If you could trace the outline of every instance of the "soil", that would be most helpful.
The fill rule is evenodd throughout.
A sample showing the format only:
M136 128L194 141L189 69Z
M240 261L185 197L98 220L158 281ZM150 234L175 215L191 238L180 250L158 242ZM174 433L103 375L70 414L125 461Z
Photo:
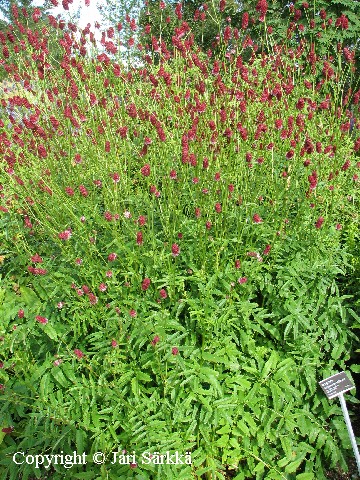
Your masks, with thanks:
M349 472L345 473L340 470L331 471L327 472L327 478L330 480L359 480L360 477L356 463L355 458L351 457L348 462ZM351 419L352 425L355 437L360 438L360 404L355 404L357 405L353 405L348 409L352 412Z
M358 480L360 477L359 477L355 459L350 459L348 463L349 471L346 473L340 470L340 469L327 472L326 475L327 479L332 480Z

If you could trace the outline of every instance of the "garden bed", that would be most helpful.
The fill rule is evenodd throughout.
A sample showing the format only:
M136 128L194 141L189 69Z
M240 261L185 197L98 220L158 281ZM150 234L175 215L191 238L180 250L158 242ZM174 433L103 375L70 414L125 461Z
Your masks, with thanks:
M3 159L0 175L1 317L0 417L1 421L0 470L5 480L47 474L46 468L13 461L14 452L93 455L101 451L107 460L102 464L73 465L69 471L62 465L51 465L51 479L72 478L147 479L317 480L352 476L351 449L338 401L327 401L317 382L338 371L359 372L354 358L359 344L359 153L360 149L358 109L360 91L345 91L353 71L353 62L313 56L312 46L304 44L295 64L290 44L261 51L239 42L230 54L225 43L222 57L212 58L183 37L187 29L183 23L173 40L172 55L163 46L147 56L145 67L127 69L104 51L91 60L81 54L67 35L61 64L50 69L32 54L11 50L4 61L11 80L36 82L40 92L33 102L18 94L3 100L27 111L21 118L0 119L0 148ZM191 463L110 463L112 454L127 450L140 459L142 452L177 452L191 457ZM346 398L354 413L359 408L350 392Z

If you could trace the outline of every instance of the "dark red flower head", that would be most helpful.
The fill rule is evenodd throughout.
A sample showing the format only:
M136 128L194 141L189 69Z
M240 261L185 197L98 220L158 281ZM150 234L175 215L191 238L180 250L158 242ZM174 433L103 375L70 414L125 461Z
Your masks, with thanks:
M40 323L44 324L48 323L48 319L46 317L40 316L36 316L35 319Z
M149 287L151 283L151 282L150 278L145 278L142 283L142 286L141 287L143 291L146 291Z
M84 358L84 353L82 351L78 349L74 349L74 353L80 360L83 356Z
M159 293L161 297L161 298L166 299L167 297L167 293L165 289L161 289Z
M143 234L140 230L138 233L137 231L136 242L140 247L143 243Z
M257 10L260 14L260 18L259 19L260 21L264 21L267 12L268 6L267 1L265 0L259 0L256 6L256 12Z
M148 177L150 174L150 166L149 164L145 164L141 169L141 172L143 176Z
M242 23L241 28L244 30L246 30L248 26L249 22L249 16L248 12L245 12L242 17Z
M180 252L180 248L179 247L175 242L172 246L172 255L175 257L179 255Z
M151 342L152 345L154 346L160 341L160 337L157 335L156 335Z
M258 214L254 214L253 217L253 222L256 223L262 223L263 220L262 219Z
M43 261L43 260L37 253L31 257L32 264L33 263L42 263Z
M324 221L324 218L323 217L319 217L316 223L315 222L315 226L318 230L319 229L321 228Z

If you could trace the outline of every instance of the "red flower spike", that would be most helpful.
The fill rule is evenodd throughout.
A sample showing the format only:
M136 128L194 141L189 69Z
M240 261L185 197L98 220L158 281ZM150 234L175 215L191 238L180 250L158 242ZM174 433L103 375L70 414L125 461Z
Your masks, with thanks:
M323 217L319 217L315 224L315 226L318 230L319 229L322 227L324 220L324 218Z
M254 214L253 217L253 222L257 224L262 223L263 221L261 217L257 214Z
M89 293L88 296L89 301L91 305L94 305L98 303L98 297L96 297L93 293Z
M11 432L15 429L13 428L15 427L12 426L3 428L2 429L1 431L6 434L8 434L13 433Z
M151 342L152 345L154 346L160 341L160 337L157 335L156 335Z
M146 291L150 286L151 282L150 278L145 278L142 283L141 287L143 291Z
M335 25L337 28L341 27L340 28L345 30L348 29L348 18L343 14L338 18L336 20Z
M265 20L266 12L267 14L268 5L266 0L259 0L256 6L256 12L257 10L260 14L259 21L261 21L261 22Z
M310 188L311 190L315 189L317 185L318 179L316 171L313 171L311 175L308 176L308 179L310 184Z
M58 238L62 240L69 240L69 238L70 238L72 234L71 229L68 229L58 234Z
M79 190L81 194L83 197L87 197L89 194L85 186L84 185L80 185L79 188Z
M248 12L245 12L242 17L242 21L241 28L244 30L246 30L248 26L249 22L249 16Z
M146 221L146 217L141 215L141 217L140 215L138 219L138 223L140 226L144 226L145 225L147 220Z
M35 255L31 257L31 262L34 263L42 263L43 261L43 259L36 253Z
M120 177L119 173L115 172L116 173L110 174L110 175L114 182L114 183L118 183L120 179Z
M148 177L150 174L150 166L149 164L145 164L141 169L141 173L144 177Z
M40 316L36 316L35 318L39 323L46 324L48 323L48 319L45 317Z
M346 160L344 164L342 165L341 169L342 171L346 171L350 166L351 165L350 160Z
M268 244L268 246L267 244L263 252L263 255L267 255L269 254L271 249L271 245Z
M41 10L39 8L35 8L32 15L32 18L35 23L37 23L41 17Z
M137 245L141 246L143 243L143 234L140 230L138 233L137 231L136 241Z

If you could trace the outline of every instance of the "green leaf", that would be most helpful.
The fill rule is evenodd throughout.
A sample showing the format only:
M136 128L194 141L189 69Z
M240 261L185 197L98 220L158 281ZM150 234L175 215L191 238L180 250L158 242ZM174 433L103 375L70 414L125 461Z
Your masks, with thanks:
M293 443L289 438L285 436L281 436L280 439L282 447L288 459L292 459L291 458L293 450Z
M143 372L139 371L137 371L136 374L136 378L140 381L151 382L152 378L147 374Z
M4 437L5 439L6 434L7 433L5 433L0 430L0 445L2 444ZM1 427L1 429L4 428L6 427Z
M55 340L59 339L58 338L58 334L54 327L48 323L43 327L44 332L48 335L50 339Z
M131 388L133 393L135 397L138 397L139 395L139 387L138 383L137 378L132 378L131 381Z
M247 436L249 436L250 433L248 428L243 420L239 420L237 423L237 427Z
M72 478L80 480L92 480L98 474L94 472L82 472L80 473L72 473Z
M309 472L310 473L303 473L299 474L296 476L296 480L314 480L314 478L315 478L313 473Z
M261 473L264 472L265 468L265 466L263 462L259 462L253 470L253 473L259 473L257 472Z
M108 428L113 438L117 443L119 439L119 438L110 422L107 423L107 428Z
M84 451L84 440L86 439L86 435L84 431L79 429L77 430L76 431L76 445L77 453L81 455Z
M51 372L54 379L63 387L67 388L69 384L62 371L61 372L61 367L53 367L52 372Z
M207 352L203 352L202 355L203 359L210 362L215 363L223 364L228 365L229 361L226 357L218 356L220 355L212 354Z
M289 464L290 460L287 456L285 457L284 457L277 462L277 465L281 468L282 468Z
M296 471L303 461L302 457L301 459L296 460L288 464L285 468L285 472L288 473L292 473L296 472Z
M270 372L271 370L275 368L278 361L278 355L276 351L273 351L270 356L270 357L264 366L261 377L264 378L266 378Z
M357 365L352 365L350 366L350 370L355 373L360 373L360 366L359 364Z
M43 399L46 399L49 393L50 379L50 373L45 373L41 379L40 384L40 394Z
M73 367L70 363L66 362L65 361L62 365L62 370L68 379L73 383L77 384L78 382L77 378L75 376L74 372Z
M229 443L229 435L223 435L215 442L216 446L225 448Z
M21 286L19 290L20 290L21 296L23 301L28 305L32 305L40 303L40 300L36 294L31 288L23 286Z
M243 416L243 420L245 420L247 424L251 429L251 434L255 436L258 429L258 426L254 420L253 415L248 412L244 412Z
M222 434L230 433L231 432L231 428L230 424L227 424L225 425L220 429L216 431L216 433L221 435Z

